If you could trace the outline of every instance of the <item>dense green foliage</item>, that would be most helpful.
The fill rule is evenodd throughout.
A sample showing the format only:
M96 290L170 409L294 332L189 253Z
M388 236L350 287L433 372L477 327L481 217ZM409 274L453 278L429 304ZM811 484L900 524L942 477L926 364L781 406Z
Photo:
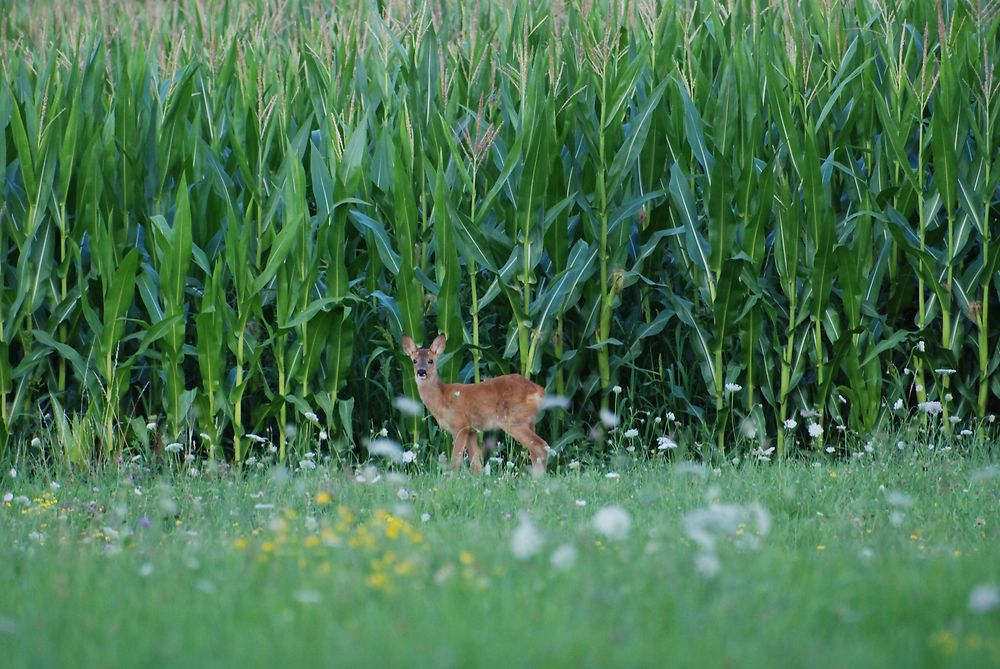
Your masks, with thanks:
M129 463L111 476L66 476L66 471L0 477L0 491L12 493L11 502L0 503L0 644L5 667L215 667L334 666L485 667L508 666L601 667L775 667L775 659L795 667L987 667L1000 665L1000 543L998 470L978 451L960 454L940 440L932 451L920 436L902 435L904 451L890 439L874 442L872 455L817 467L797 459L771 465L712 468L620 459L615 479L596 468L535 480L522 474L444 477L422 466L410 479L394 474L360 484L323 465L300 475L210 473L193 478Z
M173 442L239 460L263 448L247 434L263 434L281 449L305 449L322 429L341 454L362 435L389 425L408 443L428 426L396 413L393 398L416 393L396 346L402 331L425 343L432 331L448 334L445 377L467 379L520 370L570 402L569 413L550 414L541 430L557 448L584 448L600 408L676 413L675 438L724 449L837 443L837 429L871 432L899 400L903 411L939 410L946 429L972 428L997 408L1000 396L998 296L1000 22L995 4L961 1L575 2L429 4L252 0L137 4L115 1L25 2L0 7L0 449L25 448L39 432L62 434L60 458L81 464L119 456L122 448Z

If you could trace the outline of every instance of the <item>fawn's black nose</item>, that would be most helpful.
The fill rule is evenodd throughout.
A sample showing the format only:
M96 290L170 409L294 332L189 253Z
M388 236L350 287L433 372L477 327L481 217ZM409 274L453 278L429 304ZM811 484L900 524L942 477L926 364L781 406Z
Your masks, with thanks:
M421 378L426 377L427 373L428 372L424 369L419 369L416 371L416 375Z

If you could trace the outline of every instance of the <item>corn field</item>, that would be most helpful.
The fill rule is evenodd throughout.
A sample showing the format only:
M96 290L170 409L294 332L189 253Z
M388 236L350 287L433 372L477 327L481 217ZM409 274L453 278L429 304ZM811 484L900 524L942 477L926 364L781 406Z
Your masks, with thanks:
M436 426L397 410L397 397L417 394L398 340L403 332L424 344L438 331L449 338L441 376L466 381L519 371L569 402L566 410L547 413L539 429L557 450L601 454L592 429L608 411L631 417L717 457L766 446L783 454L841 444L847 434L871 434L893 416L911 414L946 431L976 427L1000 404L1000 270L1000 73L1000 3L980 0L779 0L473 3L271 1L13 1L0 9L0 457L48 432L61 447L47 456L82 467L174 442L207 457L242 462L273 442L282 461L319 446L345 458L383 426L404 442L425 440Z

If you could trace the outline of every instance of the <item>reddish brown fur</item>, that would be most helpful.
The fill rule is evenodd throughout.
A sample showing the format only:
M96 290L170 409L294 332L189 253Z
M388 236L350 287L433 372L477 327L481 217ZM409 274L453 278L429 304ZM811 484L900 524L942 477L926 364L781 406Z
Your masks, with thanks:
M511 374L473 384L444 384L439 380L435 363L445 347L445 336L440 334L428 348L418 348L407 334L401 340L403 351L412 359L420 398L441 427L452 435L454 444L451 466L456 469L461 465L463 454L468 451L473 472L482 470L482 457L477 430L501 429L528 449L533 468L538 473L544 472L547 458L547 443L533 430L544 394L544 389L519 374Z

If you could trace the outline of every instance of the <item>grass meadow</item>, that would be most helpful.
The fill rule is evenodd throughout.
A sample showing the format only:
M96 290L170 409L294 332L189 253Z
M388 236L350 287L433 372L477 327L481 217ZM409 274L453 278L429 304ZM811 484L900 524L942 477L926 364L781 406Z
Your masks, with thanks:
M1000 665L1000 473L984 444L928 443L919 431L859 444L857 455L840 461L741 462L716 468L619 451L608 467L567 467L537 480L495 454L485 477L369 465L350 472L324 462L295 474L278 465L241 475L230 469L152 470L139 460L100 475L4 475L5 502L0 508L0 647L5 667L376 666L470 667L489 666L987 667Z

